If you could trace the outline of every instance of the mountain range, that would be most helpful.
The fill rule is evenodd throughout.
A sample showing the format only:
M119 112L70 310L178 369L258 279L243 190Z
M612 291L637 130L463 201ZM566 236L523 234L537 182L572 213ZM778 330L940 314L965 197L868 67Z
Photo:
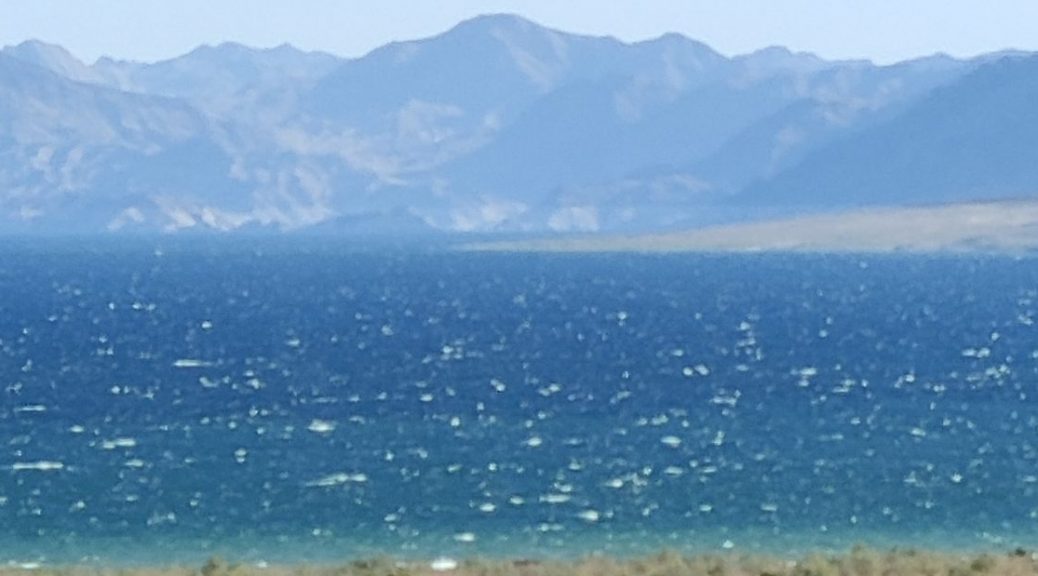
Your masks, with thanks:
M489 15L466 21L433 38L387 44L355 60L283 46L258 50L235 44L200 47L178 58L149 64L104 58L87 65L59 46L32 41L0 49L0 233L47 233L229 231L307 231L349 234L422 234L436 232L510 234L654 232L877 206L900 206L1038 196L1038 56L1007 51L964 60L938 55L881 67L866 61L832 61L774 46L731 58L676 33L637 43L563 33L512 15Z

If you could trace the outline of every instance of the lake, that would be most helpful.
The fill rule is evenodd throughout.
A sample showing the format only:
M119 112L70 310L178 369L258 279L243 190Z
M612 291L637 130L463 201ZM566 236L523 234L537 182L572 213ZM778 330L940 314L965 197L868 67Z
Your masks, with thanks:
M422 558L440 556L569 557L595 551L625 556L658 549L792 553L846 548L855 543L979 550L1029 544L1038 534L1038 261L1029 258L818 255L523 255L350 249L309 241L238 244L144 240L126 246L16 243L0 248L0 562L194 563L214 553L250 562L333 561L377 554Z

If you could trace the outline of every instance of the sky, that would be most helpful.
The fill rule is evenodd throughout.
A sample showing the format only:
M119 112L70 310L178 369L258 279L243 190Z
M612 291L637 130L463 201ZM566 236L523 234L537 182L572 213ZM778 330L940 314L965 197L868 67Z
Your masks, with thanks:
M625 41L639 41L674 31L704 42L726 55L745 53L778 44L829 58L867 58L882 64L940 52L963 57L1009 48L1038 51L1038 0L703 0L269 0L0 0L0 45L11 45L32 38L60 44L88 63L103 55L120 59L152 61L176 57L200 45L232 41L255 47L271 47L286 43L308 50L319 50L354 58L390 41L423 38L443 32L464 19L487 13L515 13L555 29L585 34L613 36Z

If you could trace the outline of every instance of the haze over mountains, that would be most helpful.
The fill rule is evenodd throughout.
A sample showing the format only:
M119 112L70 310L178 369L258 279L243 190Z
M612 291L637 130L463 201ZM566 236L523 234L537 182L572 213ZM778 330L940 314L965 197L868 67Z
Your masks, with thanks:
M0 232L267 230L407 234L437 231L509 233L662 231L759 218L877 206L1038 197L1038 56L1005 52L962 61L940 55L883 67L863 61L829 61L775 47L728 59L696 41L674 34L635 44L550 30L516 16L496 15L469 20L434 38L388 44L361 58L348 60L285 46L261 51L234 44L201 47L176 59L149 64L102 59L88 66L58 46L31 41L0 50Z

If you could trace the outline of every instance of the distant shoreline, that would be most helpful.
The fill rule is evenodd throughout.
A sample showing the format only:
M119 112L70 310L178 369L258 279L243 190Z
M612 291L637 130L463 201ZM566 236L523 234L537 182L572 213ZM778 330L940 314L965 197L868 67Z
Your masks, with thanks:
M480 252L545 252L578 253L605 252L677 253L683 252L722 253L792 252L813 253L1021 253L1038 249L1038 201L1013 201L951 204L934 206L872 208L839 213L812 215L775 220L712 227L682 232L629 235L604 234L597 236L480 242L463 245L462 250Z
M338 565L306 564L269 565L263 564L233 564L214 556L200 566L159 566L130 568L81 565L52 566L31 564L0 566L0 576L197 576L399 576L441 574L456 574L460 576L558 576L566 575L597 576L659 575L678 576L760 575L785 576L869 576L892 573L900 576L1010 574L1017 576L1038 575L1038 553L1023 549L961 554L915 549L880 550L855 546L848 552L833 554L816 553L792 559L756 554L741 554L737 551L714 554L684 555L670 550L634 558L594 555L575 560L449 558L445 557L421 561L377 557L352 561Z

